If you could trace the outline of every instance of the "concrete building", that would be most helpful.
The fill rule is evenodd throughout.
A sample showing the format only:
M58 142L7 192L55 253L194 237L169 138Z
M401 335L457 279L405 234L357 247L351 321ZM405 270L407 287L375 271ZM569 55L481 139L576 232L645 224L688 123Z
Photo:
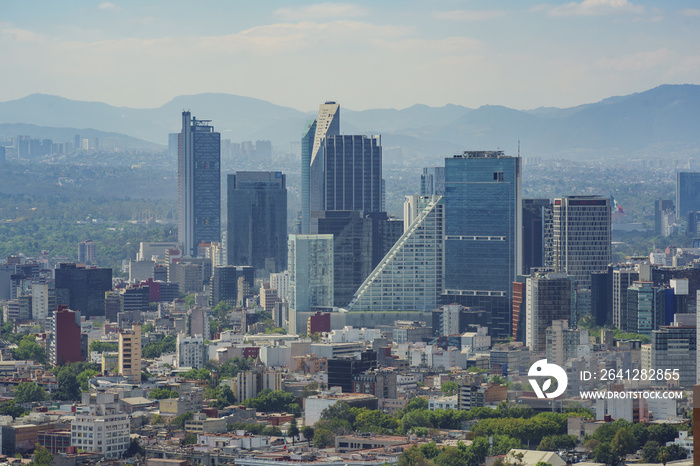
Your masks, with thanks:
M82 354L81 335L81 312L69 310L64 307L60 307L54 314L52 321L52 335L50 346L50 360L53 365L56 365L73 362L84 361L86 357Z
M200 369L204 367L205 363L208 361L207 356L207 348L205 347L203 338L201 335L195 336L186 336L182 334L177 334L176 351L176 358L178 367L181 368L185 367L188 368Z
M71 445L84 450L103 454L106 459L119 459L128 448L130 441L130 423L129 416L125 413L120 412L114 393L101 393L97 394L83 393L82 403L88 410L76 415L71 423Z
M125 377L129 383L137 384L141 382L141 369L142 365L141 326L140 324L133 324L130 330L122 330L119 332L118 347L118 368L119 374Z
M635 268L620 268L616 267L612 271L612 324L616 327L627 331L628 320L627 311L627 290L635 281L639 280L639 271Z
M240 302L253 295L252 290L255 280L255 271L253 267L249 266L236 266L231 265L225 266L214 267L210 282L210 287L209 306L214 307L223 301L235 306ZM245 284L241 287L240 284L241 278ZM244 292L239 297L239 289Z
M274 391L282 389L282 376L281 372L256 369L255 370L241 371L231 382L231 388L238 402L242 402L250 398L254 398L265 389L269 389Z
M220 202L221 198L220 181L220 134L209 124L211 120L198 120L185 110L182 114L182 128L179 138L178 165L178 242L183 245L183 257L197 257L200 242L220 242Z
M287 301L289 300L289 271L282 271L284 272L270 274L270 278L269 281L271 289L277 290L277 295L280 300Z
M696 384L697 364L696 356L697 352L697 331L695 326L687 326L674 325L670 326L663 326L656 330L652 331L651 342L652 346L651 355L652 370L678 370L679 378L678 383L680 387L689 388Z
M61 302L57 304L66 304L70 309L79 310L83 316L88 317L103 316L105 311L105 292L112 289L112 268L88 268L72 263L61 263L55 271L55 285L57 296L67 296L67 302Z
M700 211L700 172L677 172L676 189L676 218L681 219L690 212L695 212Z
M89 240L78 243L78 262L91 265L96 263L96 244L92 240Z

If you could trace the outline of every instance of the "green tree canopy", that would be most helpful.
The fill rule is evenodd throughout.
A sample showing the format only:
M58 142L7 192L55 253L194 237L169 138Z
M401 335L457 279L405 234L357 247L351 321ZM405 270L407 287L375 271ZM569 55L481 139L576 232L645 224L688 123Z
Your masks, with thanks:
M43 401L47 399L48 395L45 389L41 387L35 382L23 382L18 385L15 391L14 400L18 403L25 403Z

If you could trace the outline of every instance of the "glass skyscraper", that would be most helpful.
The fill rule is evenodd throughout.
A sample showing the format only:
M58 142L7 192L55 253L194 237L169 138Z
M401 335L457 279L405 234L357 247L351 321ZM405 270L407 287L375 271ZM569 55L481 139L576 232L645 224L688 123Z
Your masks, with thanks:
M287 259L287 200L286 177L280 172L265 172L240 171L229 175L227 181L227 240L228 260L230 265L254 267L257 275L265 278L271 273L277 273L286 269Z
M483 308L491 313L492 326L491 331L495 338L508 336L511 332L511 312L512 284L521 271L522 223L522 187L520 159L507 156L501 151L469 151L445 160L445 300L476 308Z
M677 172L676 197L676 216L678 220L690 212L696 212L700 211L700 172Z
M221 195L220 188L220 133L214 132L214 128L209 125L210 120L198 120L191 116L191 112L182 112L182 130L179 137L178 164L178 240L183 246L183 256L196 258L199 244L203 242L220 242L220 226Z

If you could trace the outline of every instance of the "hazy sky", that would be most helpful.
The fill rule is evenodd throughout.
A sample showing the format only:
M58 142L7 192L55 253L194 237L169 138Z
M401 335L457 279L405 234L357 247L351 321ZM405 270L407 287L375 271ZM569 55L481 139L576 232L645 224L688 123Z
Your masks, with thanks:
M161 106L176 95L219 92L250 96L307 111L316 109L321 101L332 99L351 109L405 107L418 103L436 106L452 103L473 107L491 103L522 109L544 106L566 107L644 90L666 83L700 83L700 2L693 0L639 1L627 0L587 0L570 2L446 0L442 1L390 0L345 3L210 0L204 1L150 0L104 2L84 0L39 1L26 0L0 2L0 57L2 65L0 101L17 99L32 93L48 93L79 100L102 101L113 105L144 108Z

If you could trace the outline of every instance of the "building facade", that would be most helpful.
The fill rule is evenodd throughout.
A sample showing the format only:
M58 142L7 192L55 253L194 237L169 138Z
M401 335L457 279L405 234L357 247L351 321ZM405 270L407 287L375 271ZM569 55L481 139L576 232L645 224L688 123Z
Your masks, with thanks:
M227 222L228 260L230 265L254 267L257 275L266 278L271 273L277 273L286 269L287 257L287 199L286 176L280 172L254 172L243 171L228 175L227 192Z
M322 307L329 308L333 306L334 300L333 275L334 265L333 258L333 235L290 235L288 246L289 292L289 317L290 333L304 333L306 322L297 322L297 313L303 311L310 311L315 307Z
M700 172L678 172L676 183L676 218L679 219L685 216L690 212L695 212L700 211Z
M141 379L142 357L141 353L142 349L141 342L141 324L133 324L130 330L120 330L118 340L118 368L119 374L125 377L129 383L140 383Z
M215 131L209 120L198 120L185 110L182 114L182 128L179 139L178 164L178 242L183 245L183 256L188 257L198 257L198 245L203 242L220 242L220 227L221 194L220 189L220 134Z
M589 313L591 309L591 273L605 271L611 260L611 201L610 197L592 196L568 196L554 200L553 213L553 258L555 271L565 273L575 278L577 286L579 313L584 314Z
M467 151L463 154L445 159L445 302L457 302L466 306L487 309L491 314L492 336L505 337L512 333L511 311L512 295L512 284L521 270L522 226L522 195L521 162L519 158L506 156L502 151Z

